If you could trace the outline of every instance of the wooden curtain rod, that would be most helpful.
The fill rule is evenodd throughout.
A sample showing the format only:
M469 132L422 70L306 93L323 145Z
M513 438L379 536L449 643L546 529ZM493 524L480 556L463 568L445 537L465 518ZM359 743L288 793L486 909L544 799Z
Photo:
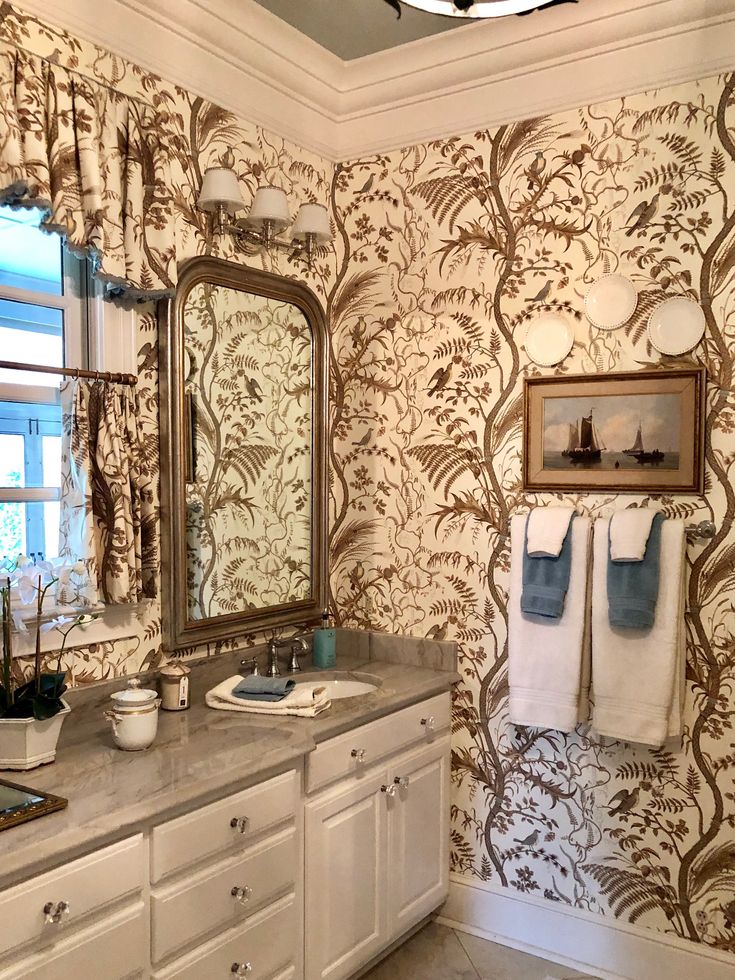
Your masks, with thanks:
M137 384L137 376L131 374L88 370L80 368L62 368L10 361L0 360L0 369L6 369L28 371L37 373L58 375L63 377L84 378L108 381L133 386Z

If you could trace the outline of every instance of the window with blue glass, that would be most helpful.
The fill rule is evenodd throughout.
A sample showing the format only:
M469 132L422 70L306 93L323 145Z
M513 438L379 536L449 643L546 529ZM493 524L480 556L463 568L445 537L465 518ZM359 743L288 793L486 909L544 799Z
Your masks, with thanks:
M0 557L22 554L52 558L58 555L61 443L61 419L59 399L59 375L28 370L27 366L61 367L85 364L86 308L84 263L66 252L58 235L48 235L39 228L40 212L0 207L0 359L19 367L0 367Z

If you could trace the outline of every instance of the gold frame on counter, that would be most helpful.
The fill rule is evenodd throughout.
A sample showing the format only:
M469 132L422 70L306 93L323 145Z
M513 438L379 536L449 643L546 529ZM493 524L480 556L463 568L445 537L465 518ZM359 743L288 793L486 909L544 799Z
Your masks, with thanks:
M175 296L159 304L159 359L160 363L162 558L163 585L162 592L164 649L180 650L270 628L291 625L305 626L316 623L327 603L327 415L329 342L324 311L315 293L304 283L221 259L204 256L189 259L181 268ZM296 306L305 316L312 330L314 395L313 400L311 562L311 593L303 600L194 620L187 613L186 560L185 478L191 463L191 435L184 388L183 310L189 292L202 281L249 292Z
M704 368L696 367L691 369L653 370L596 375L577 375L529 378L524 383L523 489L529 492L561 491L578 492L655 493L676 493L699 494L704 493L705 419L706 372ZM680 433L680 457L678 469L643 468L597 469L589 465L576 467L571 463L568 471L544 466L544 421L545 399L616 397L629 400L640 395L673 394L681 396Z
M29 821L66 808L68 804L67 800L49 793L29 788L4 779L0 779L0 785L37 797L42 797L39 801L14 814L4 815L0 811L0 832L22 824Z

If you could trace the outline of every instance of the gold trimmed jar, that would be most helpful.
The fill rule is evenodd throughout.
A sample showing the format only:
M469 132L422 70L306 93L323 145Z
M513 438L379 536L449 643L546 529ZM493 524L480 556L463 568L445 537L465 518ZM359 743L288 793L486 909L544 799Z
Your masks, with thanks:
M111 722L114 741L119 748L128 751L138 751L148 748L154 741L157 733L159 708L161 701L155 690L141 688L139 680L134 679L129 682L127 689L111 694L112 708L104 711L104 717Z

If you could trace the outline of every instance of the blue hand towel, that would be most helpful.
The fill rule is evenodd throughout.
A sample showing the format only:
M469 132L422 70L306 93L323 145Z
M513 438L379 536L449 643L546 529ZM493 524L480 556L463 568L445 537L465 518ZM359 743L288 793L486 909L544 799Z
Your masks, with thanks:
M525 528L522 577L523 583L521 599L521 609L523 613L542 616L556 620L561 619L571 571L572 539L571 530L574 519L573 515L563 542L561 551L557 557L549 556L529 557L528 552L528 520Z
M649 629L653 627L659 590L661 538L661 529L665 516L658 512L654 517L643 561L612 561L609 540L608 543L607 587L609 610L610 626L627 629Z
M271 678L253 675L241 680L232 690L232 694L240 699L262 702L277 702L283 700L294 688L296 683L293 679Z

